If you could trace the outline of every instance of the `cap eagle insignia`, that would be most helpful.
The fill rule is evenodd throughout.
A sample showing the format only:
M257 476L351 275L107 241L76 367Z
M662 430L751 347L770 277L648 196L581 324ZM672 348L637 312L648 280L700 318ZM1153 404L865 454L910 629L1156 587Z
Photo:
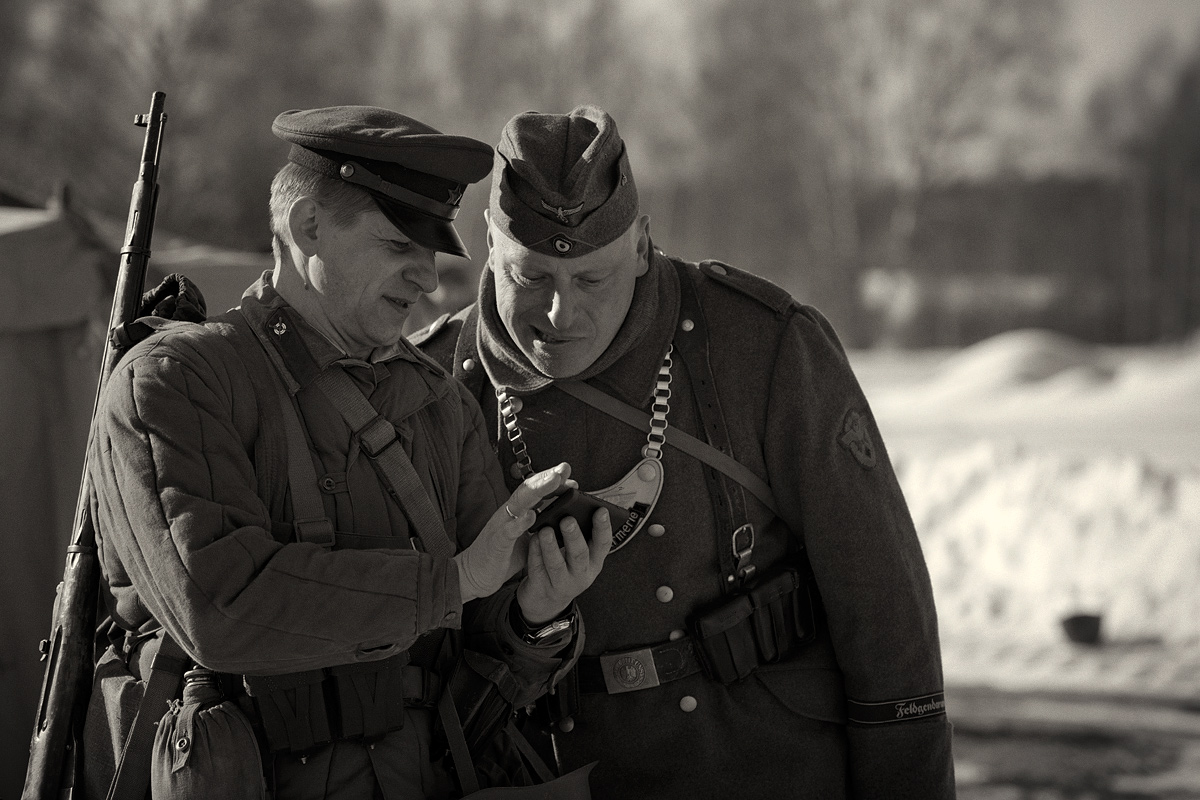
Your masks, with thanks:
M541 204L543 208L554 213L560 220L564 224L569 223L569 217L581 211L584 204L582 203L572 208L566 209L560 206L553 206L541 200Z

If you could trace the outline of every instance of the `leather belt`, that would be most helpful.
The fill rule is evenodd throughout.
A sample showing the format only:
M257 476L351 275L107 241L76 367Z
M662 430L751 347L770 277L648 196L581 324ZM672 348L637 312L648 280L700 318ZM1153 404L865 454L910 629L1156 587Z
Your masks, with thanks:
M692 639L686 636L676 640L635 650L607 653L597 657L581 656L577 665L580 692L616 694L652 688L700 672L702 668Z

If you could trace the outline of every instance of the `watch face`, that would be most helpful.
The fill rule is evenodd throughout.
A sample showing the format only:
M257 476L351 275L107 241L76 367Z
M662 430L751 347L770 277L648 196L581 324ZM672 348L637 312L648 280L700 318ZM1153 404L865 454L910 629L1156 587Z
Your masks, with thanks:
M574 621L574 614L567 618L554 621L537 631L531 634L527 634L526 638L528 641L535 642L543 640L563 631L570 629Z

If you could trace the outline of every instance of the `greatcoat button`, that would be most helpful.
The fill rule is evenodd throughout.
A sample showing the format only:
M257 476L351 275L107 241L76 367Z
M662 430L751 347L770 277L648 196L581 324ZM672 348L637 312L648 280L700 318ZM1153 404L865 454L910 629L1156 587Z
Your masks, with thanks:
M725 267L719 264L714 264L711 268L712 272L723 276L727 274Z
M663 525L655 523L648 526L647 530L650 535L654 537L659 537L665 534L665 528Z
M523 400L519 397L509 397L510 403L513 413L517 413L521 411L523 407Z
M648 481L652 481L658 476L659 466L656 460L650 460L641 464L638 468L638 476L643 480Z
M475 359L468 358L463 361L462 366L464 370L469 372L474 370L476 366Z
M574 721L572 717L567 717L558 722L558 727L562 732L567 733L571 732L575 725Z
M694 329L694 322L689 319L684 319L681 324L682 331L689 332Z
M189 748L190 744L188 738L184 737L177 740L176 744L176 748L181 751L185 751Z
M693 711L697 708L698 703L695 697L688 695L690 696L685 696L681 699L679 704L682 711L689 713Z
M659 601L663 603L669 603L673 598L673 589L670 587L665 585L659 587L656 591L656 596Z
M670 632L669 637L669 641L677 641L681 639L686 636L686 632L681 629L677 629Z

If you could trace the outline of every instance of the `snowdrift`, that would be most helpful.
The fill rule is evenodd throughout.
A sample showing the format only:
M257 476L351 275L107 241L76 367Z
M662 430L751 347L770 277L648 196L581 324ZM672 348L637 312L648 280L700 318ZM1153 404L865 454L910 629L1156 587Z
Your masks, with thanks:
M885 437L926 554L938 606L948 682L1177 695L1193 694L1200 675L1200 340L1163 348L1100 348L1041 330L1010 332L957 352L850 354ZM1060 619L1075 612L1102 615L1102 645L1093 648L1066 642Z

